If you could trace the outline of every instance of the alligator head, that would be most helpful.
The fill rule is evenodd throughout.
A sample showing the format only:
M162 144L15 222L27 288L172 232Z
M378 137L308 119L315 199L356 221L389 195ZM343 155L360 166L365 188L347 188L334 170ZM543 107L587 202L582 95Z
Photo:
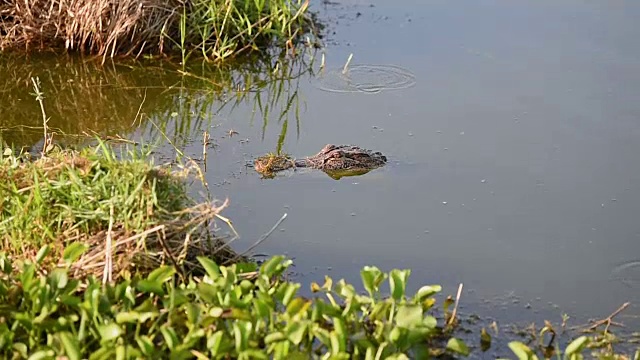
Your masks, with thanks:
M295 167L304 167L322 170L334 179L338 179L344 176L352 176L365 174L371 170L386 165L387 159L381 152L375 152L352 145L338 145L328 144L317 154L306 158L293 160L287 155L281 155L271 154L257 158L254 163L254 169L265 177L273 177L277 172Z
M352 145L339 145L327 144L318 154L304 159L304 165L296 160L296 166L304 166L319 169L325 171L356 170L371 170L384 165L388 159L380 152L375 152Z

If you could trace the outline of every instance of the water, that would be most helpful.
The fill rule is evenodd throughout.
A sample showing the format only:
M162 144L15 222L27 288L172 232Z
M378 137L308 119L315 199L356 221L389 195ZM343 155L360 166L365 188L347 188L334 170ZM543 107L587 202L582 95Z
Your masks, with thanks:
M331 24L326 51L327 69L341 69L351 53L353 66L389 64L412 73L416 85L392 91L327 92L317 87L317 80L305 74L283 84L280 92L262 76L234 79L235 88L219 91L220 78L182 78L123 67L100 73L90 70L48 82L60 84L45 101L56 125L68 132L88 131L151 138L155 128L148 119L163 127L194 157L202 152L202 131L208 130L213 138L207 162L207 179L217 197L232 199L227 213L242 236L238 248L248 247L287 213L288 217L257 252L271 254L285 253L296 260L296 272L303 281L321 281L324 274L359 282L359 268L373 263L384 269L411 268L413 289L424 283L440 283L453 295L459 283L465 283L462 303L467 311L489 314L502 321L559 320L563 312L577 319L605 316L627 300L633 303L619 319L638 328L640 289L636 274L640 257L640 169L636 164L640 148L640 51L639 3L632 1L497 1L465 2L404 0L399 2L353 1L318 7ZM363 176L333 180L320 172L304 171L264 181L245 164L256 157L279 148L295 156L313 155L327 143L354 144L386 154L390 163ZM36 143L39 133L17 125L38 126L39 109L28 96L29 83L17 84L23 95L12 99L11 117L2 105L0 128L19 141ZM73 87L63 79L105 85L73 96ZM131 125L136 118L144 124L139 128ZM48 66L33 73L54 72ZM59 100L64 89L71 100Z

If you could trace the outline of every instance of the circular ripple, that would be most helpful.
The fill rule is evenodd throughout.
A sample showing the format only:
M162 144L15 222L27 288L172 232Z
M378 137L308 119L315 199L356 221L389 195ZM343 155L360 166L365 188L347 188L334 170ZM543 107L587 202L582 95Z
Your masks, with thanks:
M330 92L344 93L349 92L376 93L387 90L395 90L407 88L415 85L415 77L412 73L405 69L394 65L353 65L348 68L346 73L342 69L336 70L331 70L320 74L315 80L315 84L319 89Z
M640 285L640 261L630 261L619 265L615 267L612 271L611 275L613 279L618 280L624 283L625 285L634 287Z

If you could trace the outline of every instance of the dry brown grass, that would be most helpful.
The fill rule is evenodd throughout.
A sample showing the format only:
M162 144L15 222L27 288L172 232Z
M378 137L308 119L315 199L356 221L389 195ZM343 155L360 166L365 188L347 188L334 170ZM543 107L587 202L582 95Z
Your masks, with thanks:
M61 45L68 50L77 50L106 57L117 54L138 55L147 48L163 50L163 29L173 29L180 15L177 10L181 3L177 0L2 0L0 4L0 50L23 47L27 49L36 48L44 49L57 48Z

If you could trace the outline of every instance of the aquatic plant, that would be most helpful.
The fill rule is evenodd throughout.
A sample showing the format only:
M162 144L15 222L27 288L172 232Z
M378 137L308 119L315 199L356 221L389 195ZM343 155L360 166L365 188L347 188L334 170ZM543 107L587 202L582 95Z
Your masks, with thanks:
M241 53L253 50L263 51L273 44L291 47L304 34L314 28L313 19L308 13L308 1L294 0L216 0L212 1L196 0L183 1L175 0L25 0L10 0L0 3L0 50L13 49L29 49L34 50L62 49L97 55L104 59L118 55L133 56L137 57L143 54L180 54L183 63L193 52L208 60L222 60Z
M82 248L71 244L62 254L66 265L52 269L41 264L48 263L45 255L16 266L11 257L0 253L0 312L4 320L0 324L0 353L3 357L24 358L51 358L62 355L70 359L144 358L194 358L203 359L234 358L289 359L295 357L345 359L349 358L390 359L424 358L428 353L467 353L468 349L461 341L452 339L447 343L435 337L439 334L437 320L427 313L435 302L434 295L440 290L440 286L425 286L412 296L404 296L409 271L395 270L386 275L373 266L363 269L362 276L368 295L357 294L353 286L342 280L335 283L328 277L323 285L312 284L312 289L324 297L309 299L298 295L301 284L284 280L283 275L292 262L279 256L273 257L257 268L251 264L220 266L206 257L199 257L198 261L205 270L205 276L176 280L176 269L171 266L161 266L145 276L137 275L104 285L92 277L83 282L72 277L70 267L76 258L82 256ZM392 295L387 297L380 296L381 286L387 277Z

